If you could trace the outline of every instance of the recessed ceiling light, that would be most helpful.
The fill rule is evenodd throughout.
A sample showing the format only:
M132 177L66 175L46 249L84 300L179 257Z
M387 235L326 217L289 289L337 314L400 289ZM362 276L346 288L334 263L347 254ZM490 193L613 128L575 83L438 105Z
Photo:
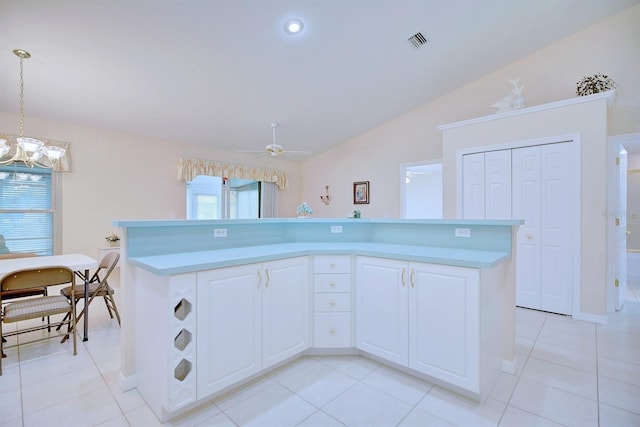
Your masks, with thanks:
M300 33L303 29L304 26L302 21L299 19L291 19L286 21L284 27L285 31L289 34L295 34Z

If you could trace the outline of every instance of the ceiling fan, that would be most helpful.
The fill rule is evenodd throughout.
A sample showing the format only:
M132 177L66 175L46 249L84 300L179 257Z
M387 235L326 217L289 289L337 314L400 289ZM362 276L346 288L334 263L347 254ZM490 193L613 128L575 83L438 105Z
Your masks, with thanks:
M268 156L272 157L291 156L289 155L298 156L307 156L313 154L308 151L297 151L285 150L283 146L276 143L276 128L278 127L278 123L274 122L271 123L272 133L272 143L266 145L264 150L260 151L252 150L237 150L237 152L250 153L254 153L259 154L254 157L255 158Z

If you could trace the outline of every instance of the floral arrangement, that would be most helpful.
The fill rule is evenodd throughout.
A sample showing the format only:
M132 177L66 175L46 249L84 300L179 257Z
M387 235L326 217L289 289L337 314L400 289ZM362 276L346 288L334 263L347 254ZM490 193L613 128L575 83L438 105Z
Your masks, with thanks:
M592 76L586 76L577 82L576 95L579 96L584 96L607 91L615 89L616 85L614 81L606 75L600 74L596 74Z
M113 233L108 236L105 237L106 241L109 242L116 242L120 241L120 237L117 234Z
M297 206L297 212L298 216L307 216L312 214L313 213L313 209L309 206L307 202L304 202Z

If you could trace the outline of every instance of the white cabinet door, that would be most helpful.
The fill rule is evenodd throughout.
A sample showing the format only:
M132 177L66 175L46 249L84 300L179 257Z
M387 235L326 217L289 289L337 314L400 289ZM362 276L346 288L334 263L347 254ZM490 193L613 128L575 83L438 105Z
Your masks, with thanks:
M479 270L475 269L431 264L410 263L409 326L409 367L447 382L475 392L479 391L479 288Z
M244 379L261 370L262 318L261 264L253 264L242 266L218 269L197 273L197 341L198 379L197 384L198 398L204 397Z
M390 361L406 366L408 362L408 291L407 284L408 278L407 263L402 261L365 257L358 257L356 263L356 347L362 350Z
M289 259L284 259L263 264L263 333L262 337L263 349L263 369L304 351L309 347L310 338L310 329L309 314L311 310L310 302L309 271L309 265L308 256Z
M463 219L485 219L485 153L476 153L463 156L463 198L462 205L463 209L462 216Z

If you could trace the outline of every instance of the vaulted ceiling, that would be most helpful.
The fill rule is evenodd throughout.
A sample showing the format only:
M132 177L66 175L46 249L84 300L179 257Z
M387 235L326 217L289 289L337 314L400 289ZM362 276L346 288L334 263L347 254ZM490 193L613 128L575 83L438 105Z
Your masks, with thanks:
M270 122L279 122L277 142L292 150L306 150L317 153L342 142L639 2L635 0L136 0L87 1L83 0L0 0L0 111L18 113L19 60L11 51L19 47L33 54L24 64L26 130L30 116L227 149L259 150L272 141ZM292 36L284 31L284 22L293 17L303 20L303 32ZM417 49L407 39L420 31L429 42Z

